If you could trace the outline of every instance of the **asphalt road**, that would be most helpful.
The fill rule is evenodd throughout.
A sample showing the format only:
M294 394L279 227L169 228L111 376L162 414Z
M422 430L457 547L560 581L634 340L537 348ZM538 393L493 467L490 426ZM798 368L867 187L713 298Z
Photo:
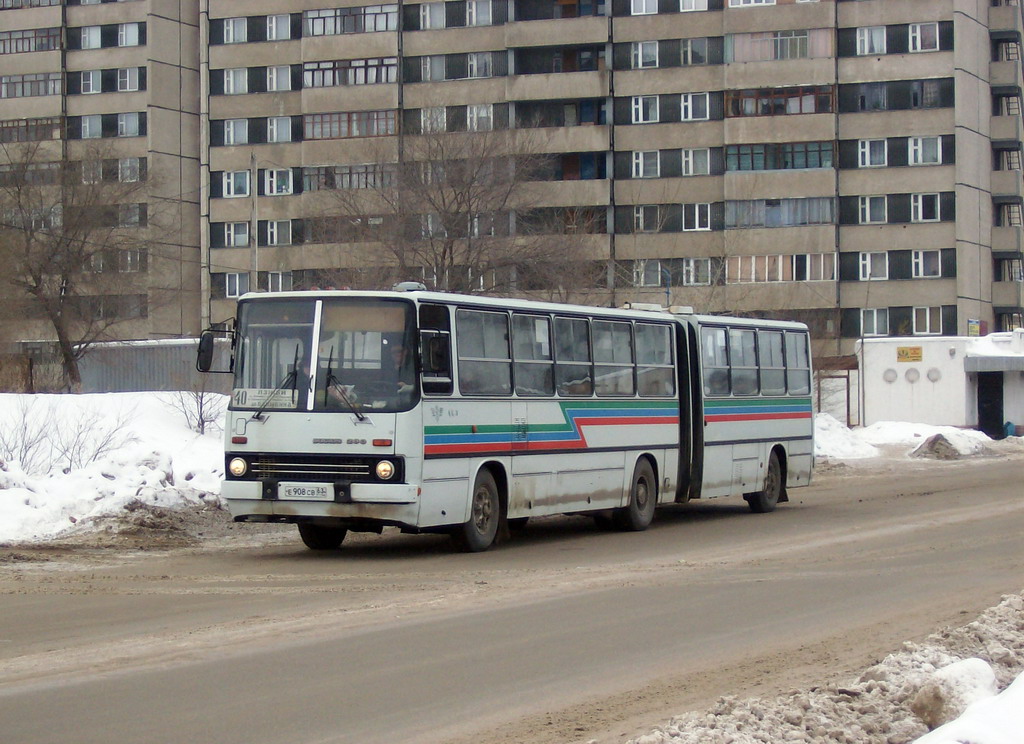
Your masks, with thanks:
M0 741L11 744L38 742L276 744L284 742L616 742L721 695L779 691L865 666L907 640L921 637L945 624L966 622L1005 593L1024 589L1024 458L825 472L771 515L751 515L742 501L715 501L660 511L651 530L638 534L600 532L585 518L540 519L510 543L482 555L455 554L443 538L399 535L361 536L333 554L311 554L289 530L285 540L259 539L160 553L57 553L45 561L11 560L0 563Z

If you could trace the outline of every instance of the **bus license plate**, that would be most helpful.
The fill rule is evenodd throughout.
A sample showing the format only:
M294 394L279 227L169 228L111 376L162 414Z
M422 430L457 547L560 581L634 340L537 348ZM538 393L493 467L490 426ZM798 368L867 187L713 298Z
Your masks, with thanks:
M284 500L334 501L334 489L332 484L300 483L278 483L278 499Z

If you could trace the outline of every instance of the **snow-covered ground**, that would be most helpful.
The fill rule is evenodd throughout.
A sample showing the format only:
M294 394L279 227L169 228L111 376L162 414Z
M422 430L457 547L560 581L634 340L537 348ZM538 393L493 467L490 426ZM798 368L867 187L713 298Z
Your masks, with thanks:
M921 645L909 644L846 686L794 693L772 700L723 698L711 711L687 714L633 741L637 744L752 744L763 742L909 742L915 739L921 744L1024 744L1024 676L1016 677L1024 667L1024 597L1011 594L971 625L934 635ZM95 529L111 517L136 509L139 504L162 507L219 503L219 482L224 470L221 428L200 436L189 428L183 409L195 408L188 397L170 393L37 396L0 394L0 544L32 542ZM868 461L884 457L908 457L926 443L934 456L974 456L991 454L993 442L979 432L905 423L881 423L852 431L827 414L817 415L814 451L820 462ZM1024 440L1014 438L1006 445L1024 450Z

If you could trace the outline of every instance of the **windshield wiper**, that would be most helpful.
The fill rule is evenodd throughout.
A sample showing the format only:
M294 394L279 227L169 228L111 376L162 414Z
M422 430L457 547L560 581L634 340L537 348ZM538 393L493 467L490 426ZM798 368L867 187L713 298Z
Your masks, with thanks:
M324 399L324 408L328 407L328 399L329 390L332 389L337 392L343 401L356 416L359 421L366 421L366 416L362 412L360 407L353 401L340 383L340 380L334 376L332 369L333 359L333 344L330 348L325 378Z
M293 393L297 393L297 377L299 357L299 345L296 343L295 355L292 368L285 376L271 394L267 396L262 405L252 415L251 420L263 421L262 415L269 406L276 394L290 384L292 389Z

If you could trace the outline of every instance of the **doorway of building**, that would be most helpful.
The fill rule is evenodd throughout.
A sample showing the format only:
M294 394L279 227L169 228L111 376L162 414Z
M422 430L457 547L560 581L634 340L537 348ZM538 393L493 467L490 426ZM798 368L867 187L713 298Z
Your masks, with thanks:
M984 433L993 439L1004 439L1003 404L1003 372L978 372L978 428Z

